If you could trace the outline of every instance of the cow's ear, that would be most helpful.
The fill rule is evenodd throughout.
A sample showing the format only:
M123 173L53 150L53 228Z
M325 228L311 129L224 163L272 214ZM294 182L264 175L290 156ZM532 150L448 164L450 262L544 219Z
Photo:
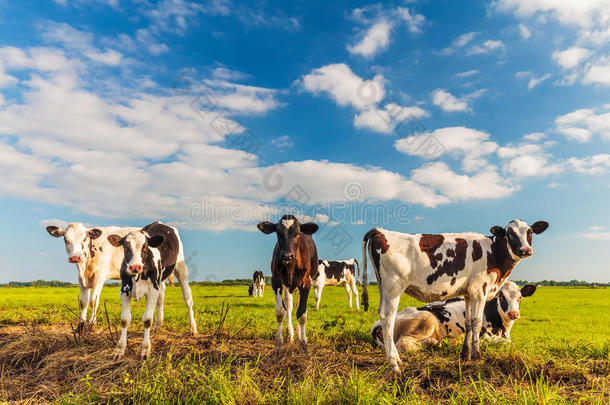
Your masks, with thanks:
M90 239L97 239L100 235L101 237L102 232L100 229L94 228L92 229L91 229L87 232Z
M277 227L274 223L268 221L264 221L257 224L257 228L262 232L266 234L270 234L276 231Z
M123 238L122 238L118 235L112 234L114 235L109 235L107 238L111 245L115 247L119 247L121 246L123 242Z
M47 226L46 229L49 234L57 238L64 236L64 232L65 233L63 229L56 226Z
M147 240L149 247L156 248L160 246L163 242L165 238L161 235L157 235L147 238Z
M491 234L497 237L504 237L506 234L506 232L504 228L499 226L494 226L490 228L490 232L493 233Z
M301 224L300 227L302 233L306 234L311 235L316 232L319 228L319 226L317 224L310 222L309 223Z
M529 284L522 287L521 292L521 296L524 297L528 297L532 295L533 295L536 290L536 286L531 284Z
M544 221L538 221L531 225L531 227L532 231L536 234L539 234L543 232L547 229L549 225L548 222Z

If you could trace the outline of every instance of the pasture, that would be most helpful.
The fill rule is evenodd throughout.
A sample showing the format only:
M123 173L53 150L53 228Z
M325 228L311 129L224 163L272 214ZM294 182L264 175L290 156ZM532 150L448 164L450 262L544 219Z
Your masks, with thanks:
M546 403L560 402L608 403L610 392L610 289L539 287L533 296L522 300L522 317L512 329L512 344L483 343L483 361L463 364L459 360L460 347L447 346L402 356L402 376L395 376L387 366L383 350L371 347L370 326L377 319L378 289L370 285L371 307L368 312L349 309L343 287L325 287L320 310L316 311L312 291L309 298L307 332L310 347L305 352L295 343L274 354L272 337L276 327L273 292L268 285L263 298L247 298L247 286L193 286L194 307L200 336L188 337L188 321L179 288L167 288L164 328L152 336L153 356L143 363L138 358L142 335L143 302L134 303L126 358L118 363L111 360L116 340L115 328L120 328L119 287L107 287L103 290L97 329L84 338L73 337L70 324L76 325L78 288L0 288L0 401L31 403L155 403L159 402L186 403L397 403L406 400L415 403ZM402 296L400 308L418 303L407 295Z

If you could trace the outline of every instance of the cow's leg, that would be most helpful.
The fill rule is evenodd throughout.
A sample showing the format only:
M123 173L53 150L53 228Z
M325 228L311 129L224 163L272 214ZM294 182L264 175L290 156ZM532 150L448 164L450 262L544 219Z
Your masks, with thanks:
M144 329L144 333L140 358L144 360L148 359L150 355L151 349L150 332L152 325L154 313L155 308L158 302L159 294L159 290L156 290L152 285L148 287L149 290L146 296L146 302L145 309L144 313L142 317L142 321Z
M94 325L97 320L97 311L99 306L99 302L104 282L104 278L100 277L96 282L96 283L92 290L90 298L90 303L92 312L89 321L90 326Z
M174 270L174 274L178 280L182 293L184 302L187 307L189 318L190 333L193 335L197 335L197 328L193 310L193 300L191 290L188 281L188 270L186 265L184 261L179 261L176 265Z
M275 341L276 350L283 344L283 333L282 329L283 323L286 313L283 302L282 295L282 287L275 289L275 303L277 326L277 331Z
M78 325L76 331L79 334L84 328L85 323L87 319L87 309L89 305L89 300L91 289L85 287L80 284L80 294L79 303L80 313Z
M121 321L121 333L115 352L113 359L116 360L120 360L124 355L125 350L127 342L127 333L128 327L131 321L131 313L130 309L131 303L131 297L125 294L121 293L121 304L122 308Z
M291 316L293 308L293 296L290 292L287 287L283 287L284 295L284 305L286 310L287 320L287 324L288 340L290 344L294 339L294 329L292 323L292 318Z
M356 302L356 306L358 310L359 308L359 301L358 294L359 294L356 281L354 277L352 277L351 280L351 290Z
M303 286L299 288L299 304L297 310L297 315L298 325L297 336L300 341L302 346L306 348L307 342L306 334L305 332L307 317L307 300L310 288L311 287Z
M349 308L352 308L352 291L349 282L344 283L344 287L348 297L348 302Z
M160 287L156 305L156 313L155 328L154 326L155 331L159 330L163 324L164 312L163 305L164 307L165 287L166 289L165 283L161 283L159 287Z
M396 288L397 284L393 286L384 284L379 311L379 315L381 320L384 342L387 358L393 369L397 373L401 373L398 365L402 363L394 341L394 326L401 293L405 289Z
M480 295L472 297L471 301L471 324L472 338L471 336L472 343L471 356L472 360L477 360L481 358L479 339L482 326L482 321L486 299L486 296Z
M324 284L323 283L319 283L318 285L314 287L314 295L316 303L316 310L319 310L322 292L324 288Z

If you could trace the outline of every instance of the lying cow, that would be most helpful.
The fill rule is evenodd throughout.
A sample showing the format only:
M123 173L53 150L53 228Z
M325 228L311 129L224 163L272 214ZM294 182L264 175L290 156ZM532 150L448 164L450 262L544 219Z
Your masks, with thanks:
M183 298L188 310L190 330L193 335L197 334L197 328L192 307L193 301L188 281L188 270L184 260L183 246L177 229L158 222L154 222L139 230L132 231L127 235L123 237L117 234L109 235L108 240L114 247L122 247L124 254L120 275L122 283L121 292L122 315L121 320L121 335L114 356L114 360L119 360L124 356L127 340L127 330L131 320L131 298L137 301L146 296L145 310L142 319L144 330L144 336L142 344L141 359L145 359L149 357L151 349L150 334L155 307L157 309L155 329L161 328L163 321L163 309L165 290L165 281L172 273L176 275L182 290Z
M65 228L54 226L46 226L47 233L56 238L63 237L69 262L76 265L78 272L78 281L80 289L80 298L79 302L80 312L79 323L77 331L83 331L87 317L87 307L91 306L91 314L89 320L90 325L95 324L100 295L105 281L112 279L116 280L120 279L120 270L123 257L123 252L114 248L106 239L107 235L115 234L122 237L139 228L123 227L109 227L87 228L81 223L77 222L68 224Z
M367 247L377 277L380 294L379 314L383 333L387 358L396 373L400 372L398 365L401 361L393 339L395 319L400 296L404 291L421 301L430 302L448 299L464 295L466 308L465 335L462 357L468 360L480 358L479 337L486 300L495 295L519 261L532 255L532 233L539 234L547 229L548 223L540 220L531 226L520 220L513 220L504 228L497 226L491 227L492 236L470 233L432 235L428 234L407 234L389 231L379 228L370 230L363 238L364 294L367 294Z
M275 308L276 312L277 330L275 342L277 350L283 343L282 327L284 319L288 314L287 326L289 341L293 340L293 329L291 315L293 304L293 293L297 288L299 292L299 304L297 310L297 318L298 322L297 337L304 347L307 343L305 329L307 317L307 300L311 284L310 273L317 267L318 259L316 246L311 235L318 230L318 225L312 222L301 224L294 215L284 215L278 223L274 223L267 221L261 222L257 226L260 231L266 234L276 233L277 239L274 249L271 263L272 285L276 300Z
M465 301L462 297L431 303L419 308L409 307L398 313L396 317L394 333L394 340L399 352L412 351L437 345L445 338L454 343L465 331L466 319L465 315L466 311ZM520 318L520 303L522 297L528 297L534 294L537 286L529 284L520 289L514 282L508 281L501 287L497 296L486 303L483 318L483 325L480 336L484 338L504 340L510 342L510 331L515 321ZM371 331L374 341L378 346L383 347L384 343L381 322L377 320L373 325Z
M357 260L353 258L348 260L335 261L319 260L319 263L312 275L312 284L314 288L314 293L316 304L316 309L319 310L320 303L322 292L325 286L334 286L344 284L348 297L349 307L352 308L352 295L355 297L356 307L360 309L358 294L357 284L360 278L360 268ZM358 279L355 272L356 266L358 270Z
M264 290L265 286L265 278L262 271L258 270L254 272L252 285L250 287L249 292L249 296L259 297L263 297Z

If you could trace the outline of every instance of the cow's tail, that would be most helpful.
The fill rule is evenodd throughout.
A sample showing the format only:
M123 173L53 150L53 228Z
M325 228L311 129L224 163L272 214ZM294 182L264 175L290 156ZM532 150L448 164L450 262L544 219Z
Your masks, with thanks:
M368 311L369 303L368 285L367 264L367 244L372 234L370 231L365 234L363 239L362 246L362 258L363 262L362 281L363 287L362 291L361 301L364 311Z
M361 276L359 262L354 257L354 261L357 268L357 285L361 285Z

